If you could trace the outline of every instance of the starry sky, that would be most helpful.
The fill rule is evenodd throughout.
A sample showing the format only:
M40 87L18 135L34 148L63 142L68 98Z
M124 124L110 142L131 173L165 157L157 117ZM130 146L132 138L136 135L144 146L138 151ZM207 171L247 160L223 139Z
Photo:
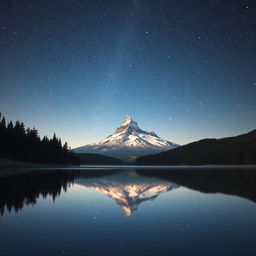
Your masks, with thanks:
M159 136L179 144L183 144L207 137L222 137L240 134L256 129L256 2L247 0L196 0L97 0L72 1L64 0L3 0L0 4L0 110L8 120L22 120L29 127L35 126L42 135L52 136L54 132L72 147L83 145L95 141L113 133L127 114L136 120L142 129L155 131Z

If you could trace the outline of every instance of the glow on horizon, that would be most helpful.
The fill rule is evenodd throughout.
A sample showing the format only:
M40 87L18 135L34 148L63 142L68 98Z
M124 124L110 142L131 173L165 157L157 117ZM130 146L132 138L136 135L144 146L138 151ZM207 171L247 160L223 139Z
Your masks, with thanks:
M175 126L177 130L174 130L171 122L166 130L165 129L154 124L154 120L151 119L152 123L147 121L151 126L147 128L145 125L139 125L143 123L133 118L138 124L141 129L149 131L154 131L158 136L162 138L178 144L182 145L199 140L206 138L221 138L231 136L235 136L244 133L248 132L250 130L238 131L233 131L223 130L219 131L214 127L208 130L195 130L189 129L189 126L184 126L178 127L178 125ZM68 138L69 145L73 148L96 142L114 133L117 128L121 125L123 119L115 124L114 122L107 126L105 125L104 120L96 119L95 125L92 129L84 130L77 131L77 133L72 132L72 130L70 134L63 133L63 139L64 137ZM93 130L92 136L81 136L82 133L87 134L92 132ZM168 127L172 132L168 133ZM168 126L168 121L165 120ZM153 127L155 129L148 129ZM222 134L221 137L217 135ZM73 140L71 144L71 139Z

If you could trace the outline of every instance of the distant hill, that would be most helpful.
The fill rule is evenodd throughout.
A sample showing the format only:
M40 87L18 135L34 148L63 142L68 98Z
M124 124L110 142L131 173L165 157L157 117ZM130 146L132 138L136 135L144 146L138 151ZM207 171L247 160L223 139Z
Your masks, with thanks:
M137 164L164 165L195 165L218 164L256 164L256 130L254 130L245 134L233 137L229 137L220 139L205 139L182 146L172 150L163 152L158 154L150 155L139 157L136 161Z
M116 158L103 155L99 154L85 153L77 153L75 154L80 160L80 164L100 164L98 165L105 164L111 164L115 165L122 164L122 162L121 160Z

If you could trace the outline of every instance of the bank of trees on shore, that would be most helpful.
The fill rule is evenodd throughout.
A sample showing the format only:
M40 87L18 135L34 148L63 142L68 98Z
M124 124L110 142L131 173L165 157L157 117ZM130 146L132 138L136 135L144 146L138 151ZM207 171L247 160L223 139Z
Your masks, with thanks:
M60 164L69 163L76 163L77 161L74 153L69 148L66 141L63 145L60 139L54 134L52 138L48 138L47 136L40 138L39 134L36 128L26 128L23 122L17 121L14 124L12 121L6 122L5 117L0 114L0 158L4 158L21 161L36 163L56 163Z

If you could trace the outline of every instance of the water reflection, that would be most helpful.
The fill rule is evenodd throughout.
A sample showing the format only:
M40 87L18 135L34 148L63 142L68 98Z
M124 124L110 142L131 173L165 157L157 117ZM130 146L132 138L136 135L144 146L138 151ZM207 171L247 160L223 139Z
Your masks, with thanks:
M76 180L76 183L86 187L100 192L114 199L117 204L123 209L125 215L129 216L136 210L141 203L150 200L154 200L162 193L178 188L179 186L174 183L170 181L166 181L160 180L156 178L148 178L139 176L136 172L132 171L125 171L120 174L107 177L103 177L95 179L80 178Z
M74 183L74 179L75 175L66 173L54 172L44 172L42 173L31 173L24 175L14 175L0 178L0 214L3 215L5 211L10 211L14 210L16 212L20 211L26 205L35 205L39 197L41 196L45 199L48 195L52 197L53 201L60 196L62 191L66 192L69 187Z
M256 169L238 168L234 169L230 167L231 168L220 168L180 169L172 169L171 171L162 169L141 169L137 170L138 174L148 177L156 177L176 183L188 188L201 192L206 193L222 193L228 195L232 195L241 197L246 198L256 203Z
M3 215L5 211L19 211L26 205L35 205L40 195L44 198L48 196L52 197L53 201L75 183L87 188L100 192L114 199L117 204L122 208L126 216L130 216L138 207L142 203L149 200L155 200L159 195L169 191L177 189L182 186L205 193L220 193L242 197L250 200L256 203L256 174L255 170L239 169L180 169L136 169L124 170L112 169L103 169L99 170L95 169L61 171L59 170L53 170L20 175L16 175L0 178L0 214Z

